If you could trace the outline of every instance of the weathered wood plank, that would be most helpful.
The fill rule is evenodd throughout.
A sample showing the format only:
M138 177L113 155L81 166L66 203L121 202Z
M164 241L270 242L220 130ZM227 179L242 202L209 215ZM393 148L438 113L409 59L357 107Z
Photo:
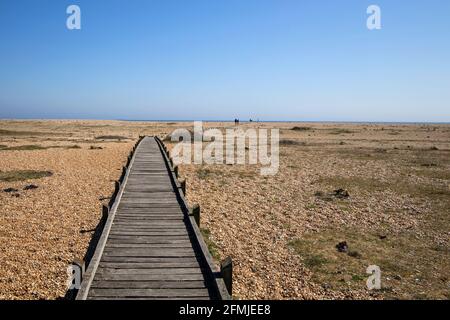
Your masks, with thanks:
M112 239L130 239L130 238L138 240L158 240L158 241L166 239L169 240L187 240L191 239L189 234L181 235L176 235L170 236L166 235L160 236L162 235L148 235L142 236L144 235L129 237L131 236L125 235L115 234L111 234L108 236Z
M107 262L128 263L181 263L194 262L198 262L198 259L195 257L125 257L102 256L101 263Z
M134 269L138 269L145 268L143 269L174 268L195 268L199 266L198 261L194 260L191 262L154 262L148 263L118 262L103 262L101 267L107 268Z
M187 257L192 256L196 256L193 250L186 249L182 248L174 248L169 250L164 248L144 248L146 249L138 248L111 248L107 247L103 252L105 256L139 256L146 257L155 256L159 257L172 256L179 257L183 256Z
M166 220L177 220L177 222L184 222L186 218L184 215L177 213L166 213L168 214L161 213L155 214L157 213L153 214L147 214L149 215L141 214L143 215L132 217L134 216L117 216L115 220L116 223L142 223L149 222L147 223L160 222L164 222L170 223L170 221L163 221Z
M189 237L181 237L173 238L175 237L170 238L160 237L132 237L132 238L124 236L115 236L110 238L110 243L135 244L182 244L187 243L191 244Z
M89 297L88 300L94 300L100 301L105 300L110 301L121 300L119 301L124 300L128 301L129 300L133 301L138 300L148 300L157 301L178 300L185 300L188 298L184 297L167 297L163 298L157 297L111 297L103 296L101 297ZM191 296L193 297L189 297L189 300L208 300L212 299L208 296L208 297L203 296L201 297Z
M191 289L203 289L207 287L205 281L144 281L140 282L134 281L94 281L91 288L104 289L166 289L174 289L178 288Z
M159 207L155 207L153 208L131 208L129 209L125 208L121 208L121 209L117 216L127 215L128 214L133 216L136 215L144 214L157 213L164 214L169 213L173 213L182 214L182 212L181 208L173 207L167 207L163 208Z
M197 260L193 259L190 261L178 261L154 262L110 262L102 261L102 268L119 269L150 269L181 268L198 268L199 264Z
M201 270L198 266L193 268L138 268L134 269L128 268L106 268L102 266L102 267L97 270L97 274L108 275L159 275L163 276L170 275L177 275L198 274L202 274Z
M180 288L174 289L109 289L91 288L91 296L126 297L183 297L187 297L201 296L208 297L209 293L207 289L184 289Z
M185 242L187 243L179 244L153 244L133 243L121 243L113 242L115 243L110 243L109 246L111 248L125 248L129 247L140 248L188 248L192 247L192 244Z
M96 279L94 280L101 281L103 280L108 281L163 281L161 280L168 281L204 281L204 275L197 273L199 274L176 274L170 275L168 274L163 277L160 275L127 275L119 274L121 275L113 274L96 274Z
M146 227L153 226L157 227L160 226L173 226L175 225L181 228L185 227L184 217L178 215L166 216L161 215L162 218L177 218L175 219L170 219L166 220L162 219L160 220L156 218L161 217L154 214L154 216L147 216L139 218L135 218L127 217L118 219L114 226L121 226L134 225Z
M130 237L139 236L171 236L188 235L188 234L187 230L166 230L162 229L153 231L123 231L119 229L121 231L111 230L110 235L115 235L132 236Z
M126 209L124 210L131 209L140 209L138 208L145 209L150 209L155 208L166 209L179 208L179 204L178 206L174 203L152 203L154 204L148 203L144 203L140 204L136 203L132 203L122 204L122 202L119 206L119 210Z
M148 231L171 230L179 230L184 227L184 225L175 220L170 220L168 221L173 223L159 224L155 225L150 223L140 224L135 224L125 223L117 224L113 225L112 230L121 231Z
M139 250L139 248L132 250L120 250L117 248L113 248L119 250L105 251L102 254L106 257L110 256L113 257L189 257L193 258L197 255L189 250L181 251L181 249L173 250L160 250L158 251L154 248L149 248L149 250Z

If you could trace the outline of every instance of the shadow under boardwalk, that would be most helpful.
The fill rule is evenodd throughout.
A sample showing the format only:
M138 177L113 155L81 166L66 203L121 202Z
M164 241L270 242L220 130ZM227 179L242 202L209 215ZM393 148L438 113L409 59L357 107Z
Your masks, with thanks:
M114 209L109 217L93 258L85 275L77 299L220 299L220 295L211 276L212 273L195 240L195 234L188 222L189 216L180 204L179 197L172 181L169 169L158 143L153 137L146 137L139 144L132 160L122 188L118 195Z

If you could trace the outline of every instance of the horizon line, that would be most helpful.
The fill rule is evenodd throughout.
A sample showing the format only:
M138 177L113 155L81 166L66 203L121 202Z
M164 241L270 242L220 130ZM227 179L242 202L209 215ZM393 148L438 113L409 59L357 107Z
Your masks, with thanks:
M112 118L108 119L100 118L37 118L31 117L29 118L0 118L0 121L56 121L60 120L69 121L112 121L135 122L193 122L197 121L206 122L234 122L234 119L215 119L211 120L203 119L130 119ZM368 120L296 120L250 120L242 120L238 119L240 123L330 123L365 124L363 123L372 124L450 124L450 121L402 121Z

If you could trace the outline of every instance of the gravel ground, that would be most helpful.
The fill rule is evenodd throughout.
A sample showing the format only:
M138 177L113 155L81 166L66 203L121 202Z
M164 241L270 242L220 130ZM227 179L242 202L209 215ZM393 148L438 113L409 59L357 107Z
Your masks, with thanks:
M407 126L341 125L309 125L313 130L298 131L282 130L282 138L300 143L282 145L280 151L280 170L276 176L263 178L256 167L244 166L182 166L181 175L188 179L187 197L191 203L200 203L202 210L202 227L209 230L221 258L231 256L235 264L234 275L234 297L246 299L341 299L422 298L415 293L421 292L425 298L450 299L449 248L450 241L449 210L450 131L448 125L436 130L432 127ZM395 242L403 242L407 235L425 244L427 250L405 260L410 264L403 272L402 283L392 283L392 277L401 277L389 269L383 280L388 292L368 292L365 284L365 265L359 266L358 277L364 276L356 286L344 278L351 275L344 264L333 266L326 270L317 270L305 267L304 259L289 246L292 241L312 235L311 247L321 247L318 236L331 229L348 230L352 233L386 233ZM342 187L335 177L350 181L346 186L352 196L346 201L322 201L315 196L317 191L329 192ZM428 178L416 175L411 170L430 161L437 161L443 176ZM411 193L425 185L435 188L445 187L447 199L432 199L432 195ZM387 262L395 264L396 256L383 250L372 258L387 267ZM332 277L321 276L330 282L315 281L315 273L325 273L342 273L341 283L331 283ZM440 228L435 228L433 200L444 207L438 222ZM380 182L380 190L373 190L361 184L362 178ZM415 251L415 241L397 249L400 253ZM434 254L434 246L442 247L442 254L436 255L436 265L427 253ZM337 234L330 248L342 240ZM399 192L404 183L412 189ZM424 276L431 269L436 269L436 274ZM423 283L416 282L417 278L424 278ZM413 163L418 158L423 164ZM409 280L415 284L408 288Z
M202 228L209 229L211 240L220 257L232 256L234 264L234 297L252 299L347 299L418 298L413 292L423 293L424 297L449 298L449 203L440 194L426 190L439 190L443 186L449 190L450 126L422 126L327 124L262 124L254 123L241 126L281 128L281 138L297 143L280 145L280 172L274 177L262 177L257 167L240 165L181 166L180 173L187 178L187 196L190 203L199 202L202 209ZM65 296L66 268L71 261L84 256L91 237L101 215L102 198L110 195L131 147L140 134L163 136L176 128L190 125L186 123L157 123L101 121L0 121L0 174L16 170L51 171L53 175L37 179L21 181L0 181L0 190L15 188L18 192L0 192L0 299L55 299ZM332 230L353 230L355 234L381 232L401 242L411 236L413 240L400 249L404 252L414 252L425 267L415 265L400 271L402 280L383 279L393 288L388 294L368 292L363 282L354 284L345 278L345 266L338 270L331 262L327 273L341 273L343 278L336 284L324 270L311 267L291 244L296 239L313 239L311 250L322 247L319 237ZM350 198L344 201L327 201L317 196L317 191L328 192L342 186L349 190ZM32 150L7 150L30 145L41 146ZM207 123L208 127L222 128L231 125L223 123ZM366 185L367 178L377 182L380 186ZM304 130L289 130L296 125L311 128ZM29 184L37 185L38 189L22 190ZM436 247L441 249L432 252L428 260L428 251ZM332 236L331 241L343 240Z

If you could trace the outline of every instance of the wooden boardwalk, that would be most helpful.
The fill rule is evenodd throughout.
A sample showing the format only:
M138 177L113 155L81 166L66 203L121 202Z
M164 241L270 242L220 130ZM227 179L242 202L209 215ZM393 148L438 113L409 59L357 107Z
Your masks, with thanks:
M122 184L109 214L91 262L83 276L82 285L77 295L78 299L229 299L228 294L203 240L198 229L189 213L177 180L161 142L153 137L145 137L138 145L129 165Z

